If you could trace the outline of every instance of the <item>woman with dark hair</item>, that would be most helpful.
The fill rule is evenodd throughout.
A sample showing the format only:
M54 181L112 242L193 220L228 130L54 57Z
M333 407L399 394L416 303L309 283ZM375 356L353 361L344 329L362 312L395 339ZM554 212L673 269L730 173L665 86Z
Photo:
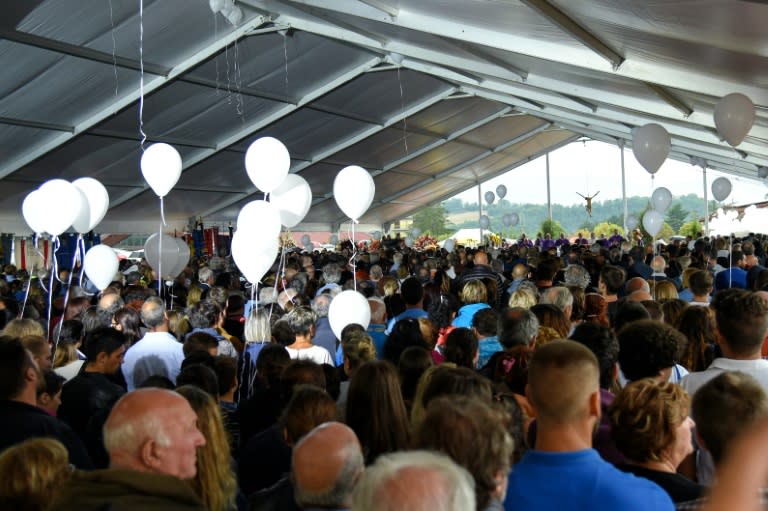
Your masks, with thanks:
M346 424L356 432L361 444L367 465L372 464L379 455L407 448L410 440L410 425L400 389L400 384L395 366L386 361L370 361L361 365L353 375L348 392L346 411Z
M402 352L398 365L398 371L403 399L410 417L410 415L418 384L421 377L427 369L433 366L433 360L429 351L421 347L415 346L411 346Z
M112 327L124 334L127 340L127 346L129 347L142 337L141 329L141 321L139 313L134 309L130 307L122 307L116 311L112 319Z
M687 340L680 359L680 363L691 372L696 372L705 370L719 354L719 346L717 345L715 315L712 308L700 306L690 306L683 311L678 321L677 330L683 334Z
M570 326L562 310L556 306L551 304L537 304L530 309L538 319L540 327L547 327L552 328L562 339L566 339L570 330Z
M475 369L479 356L479 344L477 336L474 331L469 328L455 328L447 337L443 352L447 361L455 363L459 367L465 367L471 369Z

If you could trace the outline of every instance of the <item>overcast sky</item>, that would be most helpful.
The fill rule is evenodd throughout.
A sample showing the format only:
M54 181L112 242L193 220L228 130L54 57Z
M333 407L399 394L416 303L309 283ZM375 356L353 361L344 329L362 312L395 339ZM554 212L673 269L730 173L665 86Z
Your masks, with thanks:
M576 194L592 195L600 191L594 202L622 198L621 169L621 156L618 147L597 141L575 142L550 153L550 178L552 203L566 205L583 204L584 200ZM653 187L666 186L675 197L692 193L703 198L702 168L668 158L656 175L652 186L651 176L638 163L631 150L625 150L625 163L627 197L637 195L650 197ZM495 191L498 184L504 184L508 190L505 199L513 203L520 202L547 204L545 157L541 157L482 185L482 192ZM718 177L724 176L730 179L733 187L731 195L726 199L725 204L746 204L765 200L768 189L762 180L741 178L707 169L708 197L712 201L711 182ZM477 187L472 188L456 196L467 202L478 202Z

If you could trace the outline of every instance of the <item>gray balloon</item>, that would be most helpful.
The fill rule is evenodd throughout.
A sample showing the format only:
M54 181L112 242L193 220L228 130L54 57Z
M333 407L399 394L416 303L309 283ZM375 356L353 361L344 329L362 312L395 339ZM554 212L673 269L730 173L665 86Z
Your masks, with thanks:
M510 226L514 226L518 224L519 222L519 216L517 213L513 213L509 215L510 217Z
M512 218L511 220L511 215L507 214L506 214L502 217L502 221L505 227L509 227L511 224Z
M506 195L507 193L507 189L505 185L501 184L502 185L498 185L496 189L496 193L499 198L499 199L503 199Z
M490 220L488 216L486 215L482 215L479 220L479 224L482 229L486 229L488 228L490 224Z
M484 196L486 201L488 204L492 204L494 202L495 198L495 196L493 192L491 191L487 191Z

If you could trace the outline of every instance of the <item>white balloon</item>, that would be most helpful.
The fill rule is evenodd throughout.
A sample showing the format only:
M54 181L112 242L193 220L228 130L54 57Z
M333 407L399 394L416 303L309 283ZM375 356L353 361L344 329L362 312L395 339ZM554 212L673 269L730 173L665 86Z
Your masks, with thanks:
M281 228L281 223L280 214L277 208L269 202L264 200L254 200L242 207L238 215L237 222L237 227L238 231L245 231L257 238L268 239L275 239L279 236Z
M373 231L375 232L371 233L374 240L378 241L381 240L382 236L382 233L379 231Z
M510 226L514 226L518 224L519 222L519 215L516 213L512 213L508 216L510 216Z
M172 238L178 247L179 251L178 252L176 263L166 274L166 276L175 278L183 271L189 262L191 253L188 244L181 238Z
M507 189L505 185L502 184L497 186L496 190L496 194L499 198L500 200L504 198L505 197L507 193Z
M664 222L664 219L662 214L654 210L648 210L643 217L643 226L650 235L654 237L658 234L662 227Z
M451 252L454 250L455 246L455 240L453 239L447 239L444 244L443 247L446 251Z
M713 195L717 201L724 201L730 194L732 190L732 185L728 178L723 177L719 177L713 181L711 187Z
M671 144L671 139L666 129L658 124L650 123L634 130L632 146L633 152L636 158L646 171L652 174L656 173L669 155Z
M413 227L411 231L411 236L416 237L418 237L421 233L422 232L420 228L416 227Z
M83 260L83 269L88 278L99 290L105 290L113 280L118 270L119 262L117 255L113 249L106 245L101 244L91 247L86 253Z
M488 216L486 215L482 215L479 220L479 224L482 229L486 229L488 228L490 224L490 220Z
M731 146L738 146L744 139L749 132L755 120L755 107L749 97L739 93L733 93L724 97L717 103L714 113L714 120L717 131Z
M371 316L370 307L366 298L359 292L352 290L347 290L342 292L332 299L328 312L328 317L331 328L337 339L340 339L342 330L349 324L358 324L367 329L370 323Z
M42 200L45 207L45 231L55 236L59 236L69 228L71 227L81 208L81 200L80 193L76 187L66 180L60 179L53 179L44 183L38 190L42 195Z
M348 166L341 170L335 178L333 188L335 201L341 210L352 220L356 221L367 211L371 204L375 193L375 184L373 179L369 173L361 167L357 166Z
M405 245L408 247L412 247L414 243L414 239L410 236L407 236L404 240Z
M486 201L488 204L492 204L494 201L495 200L495 196L493 192L491 191L487 191L484 195L484 197Z
M636 229L639 224L638 218L634 215L628 215L626 219L626 225L628 229Z
M659 187L654 190L651 197L651 202L654 210L658 211L660 213L664 213L668 209L671 204L672 198L672 194L667 188L663 187Z
M144 245L144 256L150 266L157 274L158 278L162 278L171 277L175 278L178 274L172 275L174 269L180 256L180 248L173 237L164 234L160 237L157 233L153 233L146 241Z
M36 233L41 233L45 232L46 222L46 210L51 206L46 201L44 195L37 190L34 190L27 195L24 200L22 206L22 214L28 226Z
M332 235L331 235L329 240L330 244L335 245L339 243L339 240L338 235L334 234Z
M81 231L76 225L75 227L78 232L89 232L95 228L101 221L107 213L109 206L109 195L107 190L102 183L95 179L88 177L84 177L74 181L71 183L84 194L89 204L89 218L87 228Z
M266 193L270 193L282 183L288 174L291 162L289 152L282 142L272 137L263 137L254 141L249 147L245 156L245 165L248 177L259 190Z
M311 238L308 234L304 234L301 239L301 241L302 245L306 247L312 244L311 239Z
M280 215L281 223L288 228L294 227L302 221L310 209L312 200L312 193L309 185L304 178L296 174L288 174L280 185L271 192L268 201L276 207Z
M163 197L168 194L178 181L180 177L182 169L182 160L180 155L174 147L168 144L162 143L155 143L146 149L142 155L140 164L143 177L158 197Z
M90 220L90 206L84 193L75 186L79 200L78 201L77 214L71 226L79 233L87 233Z
M279 246L279 241L276 237L272 239L261 240L244 231L239 230L234 233L231 244L231 250L233 258L237 266L249 282L253 284L258 283L270 268L274 262Z

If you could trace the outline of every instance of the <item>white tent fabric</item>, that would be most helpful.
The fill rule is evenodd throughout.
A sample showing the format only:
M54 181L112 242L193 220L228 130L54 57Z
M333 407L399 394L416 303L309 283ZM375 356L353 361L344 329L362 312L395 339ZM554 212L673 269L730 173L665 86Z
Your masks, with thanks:
M139 172L139 104L143 105L143 130L150 142L169 142L180 151L184 164L181 180L166 198L165 211L171 227L183 228L191 218L201 217L208 223L234 221L241 205L260 196L243 169L244 152L251 140L268 135L284 141L292 156L291 170L305 177L313 189L313 207L299 230L335 230L346 220L332 198L333 177L344 165L360 164L374 176L377 195L362 224L379 227L469 188L583 136L631 148L634 128L653 122L663 125L672 137L671 158L753 179L768 162L768 57L765 52L768 5L759 1L519 0L237 0L245 16L236 27L210 9L208 0L114 0L96 3L78 0L30 0L6 2L0 27L0 231L29 233L19 213L23 196L47 179L92 176L105 183L112 204L99 232L149 232L157 229L160 207ZM744 142L734 149L717 136L712 115L718 100L733 91L748 95L757 107L757 120Z

